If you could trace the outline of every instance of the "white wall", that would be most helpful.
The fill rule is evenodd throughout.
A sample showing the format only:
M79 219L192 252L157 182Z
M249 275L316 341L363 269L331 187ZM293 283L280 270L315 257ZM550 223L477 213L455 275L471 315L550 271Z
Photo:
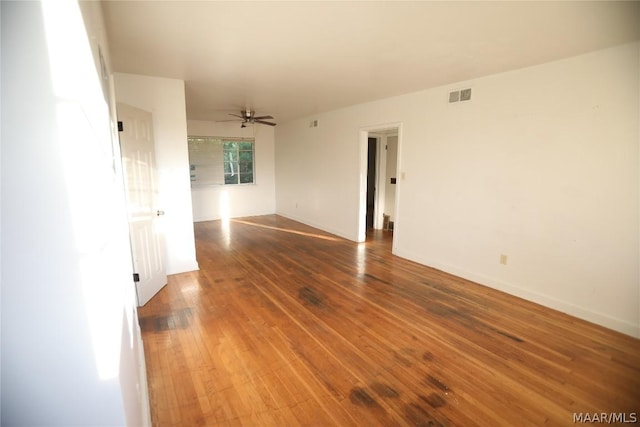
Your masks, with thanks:
M121 350L120 382L126 418L126 425L131 426L144 426L151 425L148 388L144 350L137 312L137 299L134 291L131 287L131 282L127 281L127 289L130 300L127 313L123 318L123 323L120 346ZM108 103L112 137L113 151L113 166L117 173L119 191L123 193L122 203L126 205L126 193L123 186L122 169L119 139L117 131L117 122L115 92L110 57L110 52L101 4L97 2L80 1L79 4L93 56L95 67L101 79L101 84ZM133 273L127 269L127 279ZM128 243L128 224L125 230ZM126 208L125 209L125 221L127 221ZM129 250L125 255L129 258Z
M127 425L148 425L140 382L147 374L140 370L136 340L138 329L122 177L117 161L118 149L105 98L77 3L73 1L54 2L2 2L0 6L2 39L2 184L2 327L1 338L2 388L2 425L12 426ZM85 6L92 43L99 42L100 11L93 5ZM104 55L108 63L108 50L104 44Z
M153 127L158 175L159 209L165 212L163 220L165 247L165 266L167 274L175 274L198 269L195 253L195 245L189 172L184 82L180 80L119 73L115 73L115 91L117 101L151 112L153 116Z
M396 227L394 241L395 254L453 273L636 336L640 336L639 201L639 43L633 43L559 61L342 109L280 125L276 131L276 166L277 212L354 240L358 237L361 164L360 129L401 121ZM463 87L473 87L473 101L448 105L448 91ZM311 118L321 121L318 129L306 126ZM499 263L501 254L507 255L507 266Z
M311 118L319 120L319 127L313 128L308 127L309 117L278 125L276 132L275 156L276 160L276 209L278 214L306 223L352 240L358 240L360 175L359 124L363 120L350 114L350 109L316 115Z
M235 122L221 123L189 120L187 124L189 136L247 137L255 138L255 184L251 185L225 186L197 186L192 188L193 217L196 222L228 218L271 214L275 213L275 191L274 128L266 126L256 125L240 128L240 124Z

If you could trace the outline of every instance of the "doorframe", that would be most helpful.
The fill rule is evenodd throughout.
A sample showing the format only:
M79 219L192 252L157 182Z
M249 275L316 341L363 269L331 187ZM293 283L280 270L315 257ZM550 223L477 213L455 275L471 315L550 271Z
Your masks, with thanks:
M358 233L357 236L357 242L362 242L366 241L367 178L368 154L368 139L371 133L386 131L390 129L397 129L398 137L397 170L400 171L401 159L402 135L402 122L390 122L390 123L361 127L359 131L360 160L359 183ZM376 188L379 189L384 186L384 181L386 174L381 173L381 164L384 163L386 169L386 162L380 161L382 149L382 144L378 143L377 148L376 177ZM397 181L395 204L393 215L395 219L394 226L394 237L396 236L398 231L399 207L401 179ZM378 211L380 206L380 194L384 195L384 191L376 191L376 197L374 205L374 229L377 222ZM395 251L395 237L392 249Z

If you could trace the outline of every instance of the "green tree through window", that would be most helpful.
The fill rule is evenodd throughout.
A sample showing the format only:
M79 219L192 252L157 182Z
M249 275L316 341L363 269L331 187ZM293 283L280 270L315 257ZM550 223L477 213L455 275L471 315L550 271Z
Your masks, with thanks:
M253 183L253 178L254 170L253 166L254 152L253 147L254 143L246 141L223 141L224 170L225 184L240 184Z

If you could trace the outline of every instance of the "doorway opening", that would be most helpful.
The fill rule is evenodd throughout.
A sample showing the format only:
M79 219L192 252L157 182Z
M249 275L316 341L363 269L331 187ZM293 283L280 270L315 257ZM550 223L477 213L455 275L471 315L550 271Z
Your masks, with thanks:
M375 206L376 184L377 173L376 172L376 164L378 139L376 137L368 136L367 167L367 178L366 213L366 229L368 230L373 229L374 225Z
M392 239L397 232L398 226L397 197L397 188L399 184L397 177L399 169L399 146L401 135L401 124L391 124L380 126L360 129L361 148L360 193L359 242L367 241L367 233L379 235L384 232Z

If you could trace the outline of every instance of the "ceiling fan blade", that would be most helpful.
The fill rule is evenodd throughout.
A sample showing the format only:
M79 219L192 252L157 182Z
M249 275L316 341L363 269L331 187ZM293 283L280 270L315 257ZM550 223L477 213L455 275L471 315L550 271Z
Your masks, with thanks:
M229 113L229 115L243 119L245 119L245 117L238 115Z
M265 116L262 116L254 117L252 118L256 120L269 119L273 119L275 118L269 115Z
M258 123L271 126L276 126L276 124L275 123L267 122L260 120L256 120L253 122Z

